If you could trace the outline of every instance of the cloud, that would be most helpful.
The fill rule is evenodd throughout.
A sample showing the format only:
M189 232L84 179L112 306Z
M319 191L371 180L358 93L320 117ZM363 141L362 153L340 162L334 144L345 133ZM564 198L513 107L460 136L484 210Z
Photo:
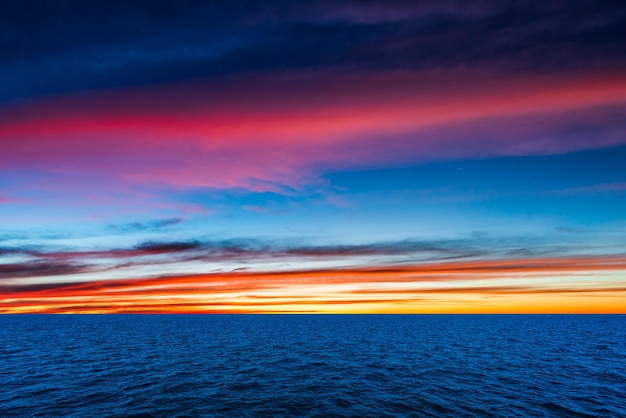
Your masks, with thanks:
M499 295L522 295L545 294L574 294L581 293L585 294L602 293L613 293L620 294L626 292L626 287L620 286L609 285L602 287L571 287L563 286L559 287L531 286L483 286L461 287L420 287L408 288L386 289L373 288L367 289L358 289L351 293L362 295L369 295L373 294L380 295L384 294L403 295L460 294L477 294L482 296Z
M0 102L65 92L171 82L208 76L294 69L329 68L383 70L406 68L421 69L490 66L529 70L611 67L624 64L623 53L625 8L617 2L494 2L413 2L353 1L291 2L239 2L237 6L214 3L172 6L161 2L124 4L103 9L88 4L69 8L39 5L41 13L35 13L18 2L6 7L0 21L6 35L2 38L3 66L0 75Z
M111 230L122 232L152 231L157 230L184 222L184 218L169 218L165 219L158 219L149 221L141 222L134 222L122 224L111 224L106 227Z
M617 73L548 74L519 76L463 70L446 72L324 73L258 75L215 83L208 82L61 98L0 112L0 140L6 140L0 159L0 168L8 170L36 168L38 172L64 174L54 185L75 193L87 193L97 184L102 196L113 196L121 190L131 196L142 190L237 189L283 193L312 186L322 187L321 175L327 170L421 162L433 160L508 155L543 155L624 144L626 77ZM129 230L158 229L171 223L132 223L121 227ZM76 173L80 173L84 183L75 184ZM40 182L34 188L53 187ZM594 135L580 135L581 130Z
M25 278L49 276L58 276L85 272L90 270L85 266L76 265L69 263L48 263L44 261L35 261L37 262L0 264L0 280L6 279Z
M0 205L7 204L15 204L24 202L23 200L9 197L0 195Z
M276 272L288 271L296 265L305 270L334 266L364 266L384 264L393 269L399 266L421 263L497 258L524 257L529 259L575 255L581 252L578 245L550 245L531 237L520 237L496 238L478 234L465 238L449 239L385 241L360 244L331 244L315 245L282 241L267 241L255 239L233 239L213 240L200 238L188 240L156 240L142 241L132 245L113 248L76 249L51 246L7 246L0 248L0 257L17 256L28 259L17 264L3 264L5 269L0 278L13 279L53 275L86 273L79 280L89 280L99 273L111 277L121 276L138 277L165 269L171 273L235 271L258 272L268 270Z
M596 184L589 186L570 188L564 190L559 193L561 194L568 195L591 194L618 194L626 192L626 182L614 182L612 183L608 183Z
M283 259L296 259L301 260L314 259L323 260L359 258L366 259L371 256L388 257L404 256L408 257L441 259L474 257L484 253L484 250L471 241L431 241L405 240L401 241L350 245L294 245L287 243L273 243L252 239L198 240L184 241L145 241L129 247L86 250L74 250L27 246L19 247L8 247L0 249L0 254L18 254L32 257L34 263L47 261L80 263L93 263L104 260L125 265L130 262L134 265L162 263L175 263L187 260L225 261L232 260L248 261L252 260L263 261ZM153 256L163 256L157 260Z
M6 255L17 254L22 253L23 250L18 248L6 247L0 247L0 256ZM1 237L0 240L1 241L2 241Z
M203 245L195 241L189 242L147 242L139 244L134 247L141 254L142 252L153 254L186 252L186 251L202 249Z
M573 307L567 300L577 301L579 296L604 304L605 311L618 311L626 287L623 281L602 280L599 275L592 285L587 281L576 282L575 277L580 274L622 272L626 271L626 258L622 256L599 256L525 259L485 260L426 263L402 266L377 266L364 268L271 272L239 272L172 276L126 280L103 280L95 282L21 285L0 286L0 312L120 312L125 311L186 312L246 312L283 310L326 311L362 309L390 311L408 306L415 310L427 308L436 311L460 298L465 302L462 306L466 308L475 304L489 306L485 300L504 300L511 311L518 301L529 302L531 297L552 298L552 303L564 303L567 309L580 312L591 307ZM557 279L564 276L571 278L566 283ZM534 277L543 277L542 281L535 281ZM545 277L553 277L554 281L546 281ZM494 283L486 286L485 281Z

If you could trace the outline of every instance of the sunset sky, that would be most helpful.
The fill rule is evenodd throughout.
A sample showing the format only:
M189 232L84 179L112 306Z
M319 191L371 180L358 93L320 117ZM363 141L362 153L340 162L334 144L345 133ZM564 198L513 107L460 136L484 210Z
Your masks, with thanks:
M109 313L130 312L241 313L626 313L626 5L608 1L264 1L67 1L3 2L0 29L0 313Z

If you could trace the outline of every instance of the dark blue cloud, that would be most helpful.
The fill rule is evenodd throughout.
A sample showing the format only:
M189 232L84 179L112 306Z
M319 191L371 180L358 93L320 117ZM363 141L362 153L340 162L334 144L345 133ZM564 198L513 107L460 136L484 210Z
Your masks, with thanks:
M148 84L265 70L340 68L354 70L383 70L403 68L445 68L461 66L493 66L516 71L624 66L623 47L626 41L626 6L619 2L560 1L502 2L493 1L457 2L322 1L318 2L272 1L267 2L167 1L15 1L4 2L0 22L0 104L45 95L84 90Z
M89 271L86 266L71 264L73 263L63 263L40 261L37 262L0 264L0 280L5 279L25 278L47 276L54 276L80 273Z
M141 222L135 222L120 224L114 224L108 225L108 229L117 232L126 232L149 231L159 230L163 228L179 224L185 221L183 218L168 218L166 219L160 219L152 220Z

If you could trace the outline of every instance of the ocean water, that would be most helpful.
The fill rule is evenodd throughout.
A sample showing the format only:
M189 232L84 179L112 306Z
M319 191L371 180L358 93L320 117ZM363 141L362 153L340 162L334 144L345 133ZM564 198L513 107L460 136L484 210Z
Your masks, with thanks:
M0 317L0 416L5 417L301 417L387 417L404 416L427 417L626 417L626 315L266 315L6 315Z

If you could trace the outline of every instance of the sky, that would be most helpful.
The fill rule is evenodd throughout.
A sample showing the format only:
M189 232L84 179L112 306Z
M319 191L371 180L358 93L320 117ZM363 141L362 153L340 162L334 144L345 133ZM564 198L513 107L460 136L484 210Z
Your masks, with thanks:
M9 1L0 15L0 313L626 313L626 5L617 1L287 1Z

